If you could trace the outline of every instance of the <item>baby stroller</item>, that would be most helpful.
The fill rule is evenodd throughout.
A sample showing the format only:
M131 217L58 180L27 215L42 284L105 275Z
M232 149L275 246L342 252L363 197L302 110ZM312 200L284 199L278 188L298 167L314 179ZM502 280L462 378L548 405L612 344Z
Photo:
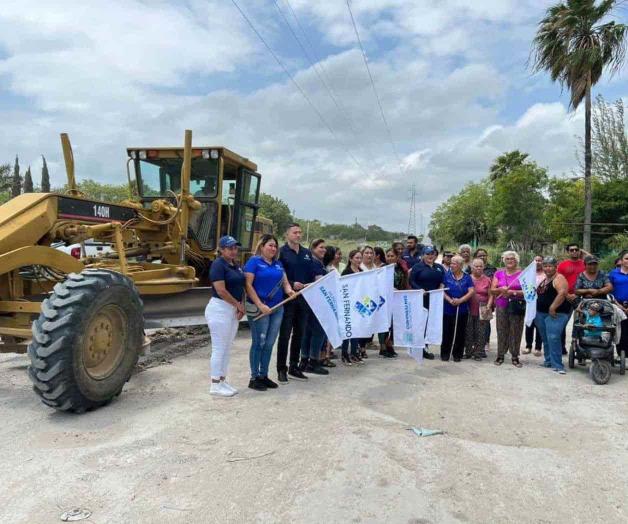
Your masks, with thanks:
M611 378L611 368L615 366L615 346L614 341L617 328L614 308L611 300L593 299L583 299L576 310L575 315L572 336L572 342L568 357L568 367L574 369L576 360L583 366L587 359L591 360L590 370L591 377L596 384L606 384ZM625 375L625 352L621 351L619 366L620 375Z

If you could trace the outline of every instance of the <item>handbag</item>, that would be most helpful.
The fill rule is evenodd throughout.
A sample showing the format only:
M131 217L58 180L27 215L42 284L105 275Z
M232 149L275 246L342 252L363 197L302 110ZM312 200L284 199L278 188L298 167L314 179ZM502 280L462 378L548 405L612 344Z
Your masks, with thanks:
M489 308L487 304L483 304L481 303L479 307L479 316L481 321L489 321L493 319L493 313L491 309L492 308Z
M255 317L260 315L261 311L258 306L251 301L247 300L245 304L245 311L247 316L251 316ZM269 300L273 298L279 290L283 282L283 277L279 281L265 298L260 300L265 304Z
M525 315L526 307L526 303L525 299L519 298L509 298L507 308L507 313L513 315L521 316ZM510 287L510 283L508 281L508 275L505 276L506 282L508 287ZM516 280L517 278L513 279Z
M512 315L516 315L521 316L525 315L526 307L526 302L524 299L512 298L508 301L507 312Z

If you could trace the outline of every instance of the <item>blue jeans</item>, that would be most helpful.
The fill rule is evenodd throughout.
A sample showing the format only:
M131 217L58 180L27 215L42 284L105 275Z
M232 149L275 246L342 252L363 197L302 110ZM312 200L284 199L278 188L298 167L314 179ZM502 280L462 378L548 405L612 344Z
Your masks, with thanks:
M267 377L273 347L278 336L283 316L283 307L276 309L272 314L263 317L257 321L253 321L253 317L247 315L252 337L252 343L250 351L250 365L252 378L263 377Z
M320 360L320 355L327 338L323 329L313 312L309 309L306 328L303 334L301 346L301 359L308 359L316 361Z
M551 316L547 313L537 312L535 323L543 340L544 362L545 366L558 370L563 370L564 366L562 362L562 351L561 334L569 319L569 315L565 313L558 313L555 318Z

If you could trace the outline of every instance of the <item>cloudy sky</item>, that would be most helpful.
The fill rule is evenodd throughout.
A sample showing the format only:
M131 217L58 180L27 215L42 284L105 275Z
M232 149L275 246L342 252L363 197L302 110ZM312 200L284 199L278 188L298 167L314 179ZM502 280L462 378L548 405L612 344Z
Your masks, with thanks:
M389 140L354 33L345 0L238 0L239 5L317 110L313 110L230 0L116 0L83 2L56 0L4 0L0 12L0 162L11 162L17 152L23 166L29 165L39 174L41 153L49 160L54 184L65 180L58 134L67 131L73 140L78 176L105 182L125 182L125 147L182 144L184 128L194 130L194 145L223 145L256 162L263 177L263 190L284 199L299 216L333 222L377 223L393 230L407 229L410 187L417 184L417 214L426 220L435 207L467 182L483 178L493 158L507 150L520 148L555 175L569 174L575 166L576 135L582 134L583 114L567 113L567 96L543 75L532 76L525 66L536 24L551 2L538 0L353 0L352 7L394 143ZM628 88L625 74L596 86L609 100L627 95ZM308 54L297 43L292 29Z

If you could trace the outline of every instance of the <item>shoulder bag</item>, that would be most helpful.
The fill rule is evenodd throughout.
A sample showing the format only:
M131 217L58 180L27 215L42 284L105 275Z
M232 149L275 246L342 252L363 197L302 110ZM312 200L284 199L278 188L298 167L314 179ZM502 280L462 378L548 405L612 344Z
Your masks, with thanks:
M258 306L251 301L247 300L245 304L245 311L247 316L251 316L255 317L261 314L261 311ZM281 287L283 280L283 276L264 299L259 299L266 305L266 301L270 300L274 297Z
M508 303L507 310L508 314L513 315L521 316L525 315L526 307L526 303L525 299L521 298L509 298ZM508 286L511 284L508 281L508 276L505 272L506 281Z

